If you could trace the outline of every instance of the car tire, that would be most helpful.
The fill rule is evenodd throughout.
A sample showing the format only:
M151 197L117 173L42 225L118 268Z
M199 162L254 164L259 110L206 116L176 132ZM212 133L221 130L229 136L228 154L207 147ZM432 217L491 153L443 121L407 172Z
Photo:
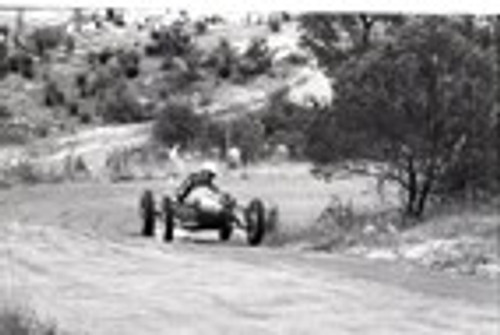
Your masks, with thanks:
M231 238L233 230L233 226L231 220L226 218L223 223L220 229L219 230L219 239L222 241L227 241Z
M170 242L173 240L174 236L174 219L172 201L169 196L165 196L163 199L162 204L162 209L164 224L165 224L164 239L165 242Z
M263 202L259 199L253 199L249 204L245 211L245 216L247 231L247 241L249 245L254 246L259 245L262 241L264 237L265 233L265 208Z
M149 237L154 236L155 230L155 205L154 198L153 194L151 190L145 190L140 200L140 210L143 223L142 232L142 236Z

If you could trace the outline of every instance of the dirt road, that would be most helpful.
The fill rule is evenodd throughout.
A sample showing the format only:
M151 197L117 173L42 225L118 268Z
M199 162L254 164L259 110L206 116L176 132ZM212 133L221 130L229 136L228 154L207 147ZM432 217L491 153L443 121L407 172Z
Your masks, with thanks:
M16 300L34 307L44 317L55 319L60 326L75 334L274 334L499 334L499 293L496 281L469 277L455 277L445 274L432 273L402 264L374 262L360 259L266 248L249 249L238 237L226 246L215 242L211 235L180 238L170 246L151 240L145 240L137 236L136 203L139 190L147 185L135 183L118 186L88 185L44 186L0 192L0 270L3 301Z

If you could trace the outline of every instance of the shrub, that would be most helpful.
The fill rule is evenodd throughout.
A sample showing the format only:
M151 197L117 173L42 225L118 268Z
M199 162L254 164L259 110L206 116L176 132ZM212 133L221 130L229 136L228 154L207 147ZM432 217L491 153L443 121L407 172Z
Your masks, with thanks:
M266 38L254 38L251 42L247 49L244 53L239 63L238 68L239 71L245 79L251 76L260 75L265 73L271 68L272 64L272 55L269 49Z
M120 82L105 90L101 96L97 107L98 111L104 122L117 123L123 123L143 121L145 118L144 112L142 107L135 97L124 82Z
M123 74L128 78L135 78L139 75L140 71L140 57L139 53L134 50L121 50L117 55L117 60Z
M155 140L162 144L169 145L178 144L184 147L191 145L201 132L202 118L198 115L195 114L191 106L187 102L171 101L159 112L153 127L153 136Z
M75 75L75 80L74 78L75 85L78 91L81 98L86 98L88 93L88 82L87 75L84 73L80 73Z
M157 44L151 43L149 43L145 45L144 50L145 54L150 57L157 56L161 55L160 48Z
M79 116L79 106L77 102L75 101L71 101L70 103L69 101L67 105L68 113L71 117L75 117Z
M231 77L233 73L237 63L237 56L235 51L228 40L224 38L221 38L217 46L203 63L203 66L214 69L217 76L222 79L227 79Z
M123 78L122 73L119 67L115 66L109 65L104 67L98 68L95 72L91 73L92 75L88 80L88 90L87 94L91 96L100 95L104 94L106 90L113 87L118 84L123 82Z
M145 52L147 55L154 56L167 55L172 57L185 55L189 53L193 47L191 36L184 28L184 26L179 24L175 24L158 30L154 30L149 34L152 40L151 44L146 45Z
M34 68L34 62L31 56L24 52L17 52L8 58L8 62L10 71L14 73L18 73L22 76L27 79L33 79L35 71Z
M13 115L7 106L0 104L0 145L17 144L24 144L28 136L27 132L21 127L10 124L10 120Z
M28 184L36 184L42 181L42 177L33 162L28 159L26 159L11 167L9 171L7 171L10 180L17 182Z
M273 33L277 33L281 31L281 22L277 19L273 18L269 20L268 23L269 30Z
M195 30L197 35L202 35L206 33L208 29L208 26L206 22L202 21L196 21L195 26Z
M304 55L297 53L290 53L289 55L285 57L285 61L292 65L302 66L307 64L309 61L308 57L305 55Z
M92 116L90 114L86 113L81 113L79 117L82 124L90 124L92 121Z
M36 315L32 312L23 311L19 309L8 308L4 308L0 312L0 334L11 335L55 335L59 333L56 326L54 324L44 323L37 319Z
M12 113L7 106L3 105L0 105L0 120L2 120L3 121L12 117Z
M282 12L281 13L281 18L282 22L290 22L292 19L292 15L289 13L285 11L284 11Z
M29 37L29 39L33 45L37 54L40 56L45 56L46 52L59 46L64 42L66 38L66 34L62 27L56 26L48 26L46 27L37 28Z
M87 57L87 61L89 65L93 66L102 65L106 65L110 59L114 56L116 52L110 48L106 47L99 51L92 51L88 52Z
M44 91L45 96L44 98L44 102L46 106L50 107L57 106L61 105L65 103L65 96L60 90L57 85L54 81L51 80L46 83Z
M110 59L114 56L115 52L109 48L104 48L104 49L97 53L97 59L101 65L106 65Z
M28 134L24 128L18 127L13 126L7 123L0 123L0 145L22 144L26 143L28 138Z

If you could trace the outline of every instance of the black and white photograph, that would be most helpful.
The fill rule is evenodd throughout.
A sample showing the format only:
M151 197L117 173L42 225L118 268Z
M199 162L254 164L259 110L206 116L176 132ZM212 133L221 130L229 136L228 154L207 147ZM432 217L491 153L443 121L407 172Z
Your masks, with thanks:
M398 7L349 7L336 0L317 8L284 3L213 1L106 2L0 3L0 335L93 335L238 334L303 335L407 334L500 335L500 7L482 10L478 7Z

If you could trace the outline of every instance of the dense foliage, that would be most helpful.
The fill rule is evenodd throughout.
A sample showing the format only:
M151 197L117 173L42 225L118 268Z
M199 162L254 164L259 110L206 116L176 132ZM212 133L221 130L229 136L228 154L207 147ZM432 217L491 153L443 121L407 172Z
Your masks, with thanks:
M321 63L335 79L336 98L331 109L314 125L309 138L311 149L309 153L314 160L321 163L361 159L387 163L391 167L380 176L397 181L406 191L406 212L412 216L421 217L430 196L470 191L486 190L494 180L491 166L495 166L494 144L495 106L495 49L488 39L488 33L480 23L465 17L411 17L405 22L386 19L386 27L398 29L386 30L386 37L374 42L366 23L371 21L363 19L356 25L353 16L345 23L337 18L321 16L315 23L307 16L304 26L309 33L305 39ZM327 40L329 28L332 34L343 28L353 37L349 49L335 42L335 37Z

